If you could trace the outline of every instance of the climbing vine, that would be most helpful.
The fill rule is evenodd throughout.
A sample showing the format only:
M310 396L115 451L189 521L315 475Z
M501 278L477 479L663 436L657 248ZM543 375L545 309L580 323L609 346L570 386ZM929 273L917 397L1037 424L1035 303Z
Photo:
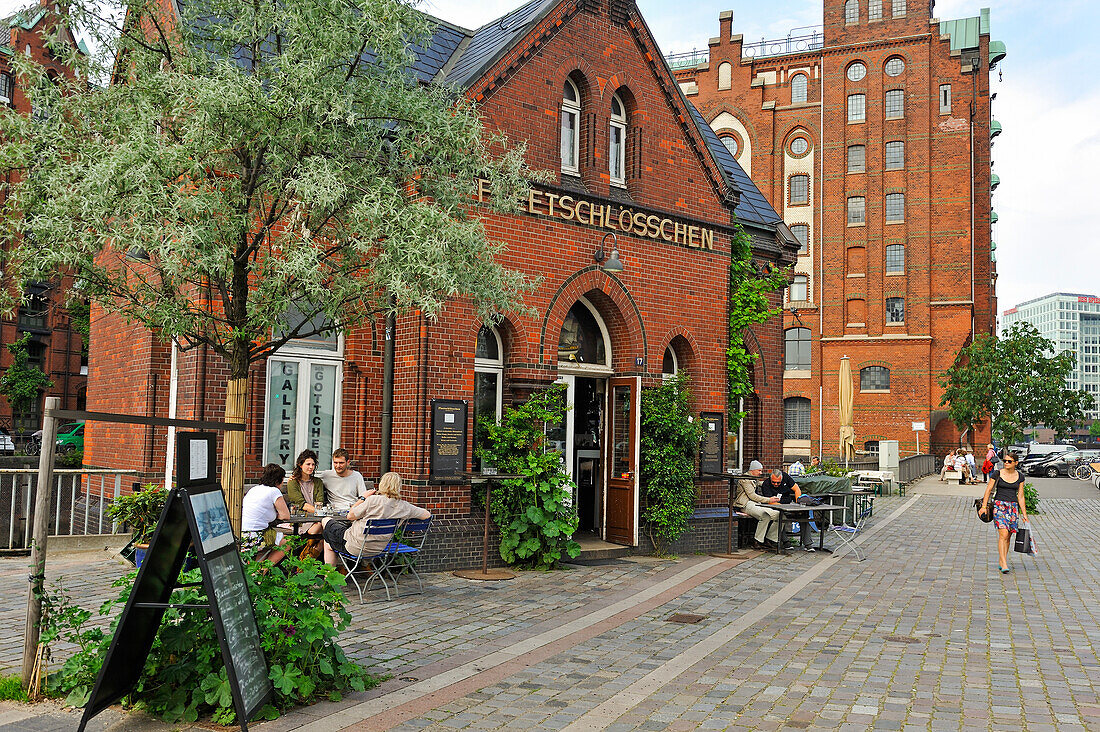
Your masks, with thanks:
M643 390L641 396L641 480L645 507L642 513L643 523L658 554L666 554L670 544L686 530L695 506L695 458L700 432L698 423L691 419L691 398L687 377L679 376L656 387Z
M762 323L781 313L781 308L772 306L769 296L787 285L788 272L769 263L760 268L753 262L751 241L748 234L739 227L732 240L729 309L729 343L727 351L727 363L729 386L729 431L736 431L745 415L739 408L739 399L750 396L754 390L750 368L757 355L749 351L745 339L745 334L751 326Z
M524 475L524 479L504 481L494 486L491 495L491 514L501 533L500 556L509 564L543 570L553 569L564 553L576 558L581 548L572 538L579 524L578 514L573 499L575 486L563 469L561 452L547 449L544 425L561 423L567 409L564 384L534 394L525 404L505 409L499 424L488 420L483 423L484 437L478 456L504 474Z

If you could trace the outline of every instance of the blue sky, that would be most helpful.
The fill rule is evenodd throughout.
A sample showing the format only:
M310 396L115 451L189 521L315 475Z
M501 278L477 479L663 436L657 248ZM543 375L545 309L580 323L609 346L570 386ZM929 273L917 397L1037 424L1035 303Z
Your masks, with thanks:
M1100 26L1100 6L1083 0L1003 0L999 2L964 0L939 0L934 14L944 20L978 15L981 7L991 7L991 36L1008 44L1008 56L993 74L994 115L1005 128L993 147L994 170L1003 181L994 196L994 208L1000 216L993 233L997 245L999 310L1054 291L1100 294L1100 242L1086 213L1100 207L1093 177L1100 168L1100 84L1092 71L1095 61L1095 29ZM743 0L698 0L686 3L663 0L639 0L639 6L664 53L672 53L706 48L707 39L718 34L718 14L724 10L734 10L734 32L743 34L747 42L783 37L793 28L821 23L822 0L776 0L766 3ZM464 27L476 27L516 7L521 0L482 0L474 6L466 0L426 0L423 9Z
M994 228L999 272L998 291L1000 311L1023 301L1056 291L1100 294L1100 245L1088 213L1100 206L1093 193L1098 188L1093 177L1100 168L1100 82L1092 71L1096 59L1094 34L1100 23L1100 6L1085 0L939 0L934 14L941 19L975 16L984 5L992 8L992 37L1007 43L1009 53L999 66L1003 80L994 72L992 87L998 94L993 113L1005 128L994 147L994 170L1003 182L993 198L1000 221ZM706 48L707 40L718 33L718 14L724 10L734 10L734 30L750 41L783 37L793 28L821 23L822 0L774 0L769 3L744 0L697 0L687 3L664 0L639 0L639 5L663 52L672 53ZM422 9L466 28L476 27L515 8L524 0L423 0ZM26 3L0 0L0 12L7 12Z

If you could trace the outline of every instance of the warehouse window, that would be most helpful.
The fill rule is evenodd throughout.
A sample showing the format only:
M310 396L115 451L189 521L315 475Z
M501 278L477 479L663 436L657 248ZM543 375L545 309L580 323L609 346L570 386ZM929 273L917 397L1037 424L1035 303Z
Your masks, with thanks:
M864 225L866 220L866 215L865 198L861 196L856 196L847 198L847 225Z
M859 20L859 4L858 0L846 0L844 7L845 24L856 24Z
M802 74L796 74L792 79L791 84L792 104L803 103L807 101L807 90L808 84L806 75Z
M868 366L860 370L860 387L861 391L888 391L890 388L890 370L882 366Z
M791 397L784 400L784 439L798 439L805 440L810 439L810 426L811 422L810 407L810 399L802 397Z
M951 84L943 84L939 86L939 100L940 114L950 114L952 110L951 89Z
M893 0L892 7L892 13L893 17L900 17L906 15L906 0Z
M885 168L888 170L898 170L904 168L904 147L905 143L902 141L890 141L885 144Z
M905 262L905 246L902 244L893 244L887 246L885 252L885 273L900 273L904 272Z
M892 193L885 196L885 217L887 222L900 222L904 221L904 217L905 202L903 193Z
M896 324L905 322L905 303L903 298L898 297L886 298L886 322Z
M883 11L882 0L869 0L868 15L869 20L882 20Z
M885 115L886 119L898 119L904 117L904 90L898 89L894 89L886 92L885 97Z
M789 205L809 204L809 176L801 174L791 176L790 181Z
M799 242L800 245L799 254L804 254L808 253L809 226L806 224L792 224L790 227L791 232Z
M847 164L847 173L861 173L865 172L865 151L866 149L864 145L852 145L848 147Z
M811 356L811 337L809 328L796 327L785 330L785 357L784 366L785 370L807 370L811 368L810 362Z
M848 96L847 101L847 118L848 122L861 122L865 121L866 115L866 98L864 94L853 94Z

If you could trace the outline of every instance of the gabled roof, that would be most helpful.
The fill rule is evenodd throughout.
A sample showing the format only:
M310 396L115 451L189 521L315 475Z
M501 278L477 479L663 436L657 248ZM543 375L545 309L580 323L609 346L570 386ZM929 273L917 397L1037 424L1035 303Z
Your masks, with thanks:
M417 59L411 68L421 82L428 83L435 79L439 74L452 60L460 46L471 36L469 31L433 17L431 20L435 25L431 36L422 44L413 45L410 49Z
M529 2L498 19L484 25L474 32L469 43L460 57L450 70L445 79L446 84L462 87L468 86L470 82L478 77L531 29L551 9L561 0L530 0Z
M738 204L735 208L735 214L740 221L763 226L774 226L782 218L752 181L692 103L688 102L693 120L707 143L709 151L718 164L732 189L737 190L740 195Z

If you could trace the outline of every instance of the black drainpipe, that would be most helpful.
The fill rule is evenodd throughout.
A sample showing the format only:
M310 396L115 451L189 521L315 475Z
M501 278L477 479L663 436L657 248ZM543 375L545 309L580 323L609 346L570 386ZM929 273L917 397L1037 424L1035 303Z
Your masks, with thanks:
M391 308L386 317L384 353L384 366L383 399L381 422L380 474L385 474L391 470L391 457L394 387L395 353L396 320L391 301Z

